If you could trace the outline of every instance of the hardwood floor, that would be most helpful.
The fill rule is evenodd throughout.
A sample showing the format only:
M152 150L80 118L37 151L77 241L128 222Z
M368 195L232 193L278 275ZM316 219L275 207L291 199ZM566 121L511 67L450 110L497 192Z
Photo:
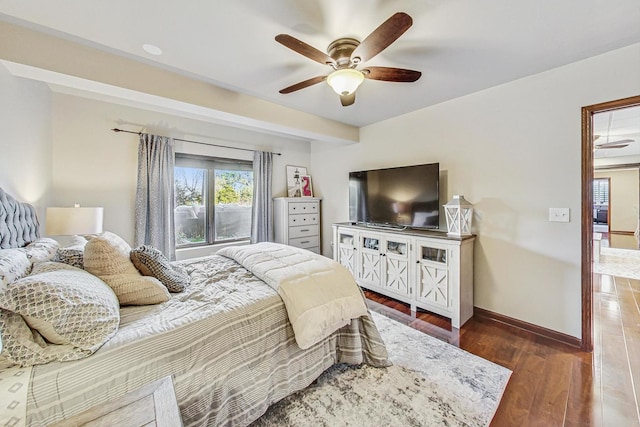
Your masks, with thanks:
M591 354L558 342L537 336L525 331L488 320L473 318L459 329L452 328L449 319L420 310L413 318L407 305L370 291L364 291L372 309L479 356L511 369L513 372L491 426L640 426L640 410L637 402L640 391L640 281L623 278L595 275L594 314L594 339L596 350Z
M633 234L626 234L602 232L602 247L607 247L625 249L638 250L638 241Z

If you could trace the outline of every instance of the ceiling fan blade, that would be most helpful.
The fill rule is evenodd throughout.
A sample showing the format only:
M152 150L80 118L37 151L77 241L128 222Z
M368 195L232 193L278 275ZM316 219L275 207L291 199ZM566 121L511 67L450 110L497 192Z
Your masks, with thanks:
M276 41L304 56L322 64L335 64L335 60L323 52L294 37L287 34L280 34L275 37Z
M412 70L386 67L368 67L362 70L365 78L376 80L396 82L414 82L421 77L421 72Z
M384 22L362 41L352 54L352 62L355 64L368 61L382 51L396 40L406 31L412 26L412 18L407 14L399 11Z
M619 148L623 148L627 146L632 142L635 141L632 139L625 139L621 140L613 141L596 145L595 148L598 149Z
M283 89L279 91L281 94L287 94L316 84L322 82L326 80L326 76L318 76L295 84Z
M342 106L349 106L355 103L355 92L349 95L341 95L340 98Z

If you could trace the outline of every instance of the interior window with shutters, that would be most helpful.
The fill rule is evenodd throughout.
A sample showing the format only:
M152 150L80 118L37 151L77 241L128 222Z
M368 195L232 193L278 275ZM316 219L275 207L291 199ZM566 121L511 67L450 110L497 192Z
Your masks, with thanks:
M251 231L251 214L253 191L253 181L252 162L248 161L180 154L176 154L174 175L175 195L175 229L176 247L184 247L205 245L249 239Z
M609 180L605 178L605 179L600 178L600 179L597 178L593 180L593 193L594 205L608 205L609 189Z

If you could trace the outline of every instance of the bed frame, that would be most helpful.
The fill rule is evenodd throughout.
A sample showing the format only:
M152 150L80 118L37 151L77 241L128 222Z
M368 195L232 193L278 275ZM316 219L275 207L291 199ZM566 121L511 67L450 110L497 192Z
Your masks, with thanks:
M31 204L19 202L0 188L0 249L18 248L23 247L36 240L40 237L39 224L35 209Z

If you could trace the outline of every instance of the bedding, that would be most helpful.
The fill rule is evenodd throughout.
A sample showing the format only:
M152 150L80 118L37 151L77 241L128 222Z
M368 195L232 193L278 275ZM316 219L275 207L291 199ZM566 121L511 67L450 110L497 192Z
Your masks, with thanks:
M74 236L70 244L66 247L58 248L54 257L53 261L64 263L79 268L84 269L84 250L87 243L87 239L80 236Z
M306 387L334 363L369 364L376 366L389 366L386 349L368 311L303 350L298 344L283 300L272 287L230 258L215 256L173 263L187 272L191 283L183 292L170 294L167 301L153 305L120 306L118 331L92 354L79 360L57 361L21 368L4 368L6 362L0 354L0 398L12 399L10 405L0 405L0 419L9 421L12 426L28 425L39 426L61 421L101 403L114 400L149 383L169 375L173 377L175 391L184 426L222 425L247 426L265 412L269 405L296 391ZM22 248L39 238L37 217L12 214L16 212L33 212L33 208L17 202L0 189L0 242L7 242L5 248ZM47 337L46 344L64 346L75 338L55 319L45 318L43 323L31 321L31 333ZM113 256L128 269L121 259L128 249L117 239L105 233L110 249L94 251L88 264L97 268L108 259L99 259L104 255ZM87 277L61 280L71 291L83 286ZM56 272L91 273L59 263ZM34 269L34 276L48 271L53 263L46 263ZM28 328L25 318L36 317L37 311L24 311L25 317L16 313ZM28 276L20 279L12 278L6 288L13 287L20 280L35 280ZM116 304L115 297L104 305ZM7 319L3 308L0 317ZM17 307L7 307L21 312Z
M0 333L2 337L3 351L8 361L24 366L59 361L75 360L86 357L93 353L117 332L120 318L118 301L111 288L99 279L83 270L65 264L52 262L44 262L36 265L31 274L10 284L4 292L0 293Z
M222 248L218 254L234 259L278 292L284 302L299 346L304 350L327 336L337 329L347 324L353 319L367 314L367 308L359 288L350 273L341 265L327 258L309 251L276 243L260 243L252 245Z
M189 277L185 270L180 266L176 265L172 265L160 250L149 245L142 245L130 251L130 259L141 274L157 278L171 292L183 292L189 283Z
M23 250L30 261L32 265L42 262L51 261L54 257L59 246L58 242L50 238L39 238L19 250Z
M0 292L2 292L10 283L27 275L31 269L31 263L25 252L19 249L2 249L0 252Z
M231 259L215 255L205 258L179 262L189 273L191 284L184 292L173 294L169 301L161 305L122 307L119 332L90 357L70 363L55 362L33 367L31 387L27 404L27 420L30 425L45 425L75 414L108 400L115 399L148 383L172 374L177 399L185 426L220 425L247 426L265 412L269 405L294 392L307 386L325 370L336 363L366 363L376 366L388 366L386 349L369 314L356 319L304 351L297 345L283 302L276 291Z
M169 293L165 286L156 278L142 275L136 268L130 258L131 247L119 236L107 231L100 235L93 237L85 246L83 263L85 270L100 278L112 288L117 296L121 305L139 305L156 304L168 301L170 297Z

